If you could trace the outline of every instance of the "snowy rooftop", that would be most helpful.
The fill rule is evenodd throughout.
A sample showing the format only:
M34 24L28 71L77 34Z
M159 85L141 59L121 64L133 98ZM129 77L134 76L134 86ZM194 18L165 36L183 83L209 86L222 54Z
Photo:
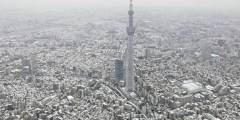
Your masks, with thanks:
M202 88L202 85L200 83L189 80L185 81L184 81L182 85L182 87L188 90L188 92L193 92L198 90Z

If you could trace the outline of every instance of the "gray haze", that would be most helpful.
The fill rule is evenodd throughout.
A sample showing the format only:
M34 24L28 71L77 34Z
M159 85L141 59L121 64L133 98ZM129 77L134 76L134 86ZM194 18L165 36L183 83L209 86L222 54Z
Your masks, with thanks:
M129 1L130 0L0 0L0 8L8 9L12 9L17 8L17 9L22 8L32 8L30 9L37 8L73 8L86 7L90 8L97 7L105 7L114 6L123 7L127 5ZM239 10L240 6L240 1L238 0L135 0L135 4L138 8L139 6L150 7L159 7L163 6L172 7L191 7L208 8L214 9L235 10Z
M133 5L127 0L0 0L0 120L132 120L216 120L240 120L240 13L240 0L135 0Z

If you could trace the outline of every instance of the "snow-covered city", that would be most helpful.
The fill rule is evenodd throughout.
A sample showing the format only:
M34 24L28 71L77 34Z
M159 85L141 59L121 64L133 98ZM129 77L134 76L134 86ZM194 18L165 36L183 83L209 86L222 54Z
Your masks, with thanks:
M202 10L186 8L182 9L173 9L135 6L139 2L136 0L126 0L125 8L101 8L50 9L26 10L7 10L1 9L0 14L0 115L0 120L240 120L240 15L233 13L214 10Z

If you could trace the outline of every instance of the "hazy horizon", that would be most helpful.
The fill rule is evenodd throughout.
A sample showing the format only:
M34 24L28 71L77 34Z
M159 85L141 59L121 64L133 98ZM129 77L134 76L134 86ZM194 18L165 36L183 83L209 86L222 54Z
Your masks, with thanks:
M54 9L54 8L58 9L63 8L87 8L92 9L90 8L105 7L105 8L112 7L125 7L129 4L129 0L0 0L0 7L3 9L33 9L50 8ZM134 5L137 7L178 7L185 8L183 7L190 8L188 7L201 8L207 8L219 10L234 10L239 11L240 9L240 1L238 0L134 0Z

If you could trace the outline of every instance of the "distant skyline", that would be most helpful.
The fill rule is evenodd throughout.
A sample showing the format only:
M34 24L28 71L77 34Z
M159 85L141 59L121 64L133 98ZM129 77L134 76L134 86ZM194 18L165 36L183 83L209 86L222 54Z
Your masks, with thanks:
M78 8L85 7L83 8L102 7L107 7L114 6L123 7L127 5L128 5L129 0L0 0L0 7L3 8L10 8L8 9L15 8L65 8ZM134 0L134 3L136 7L162 7L160 6L169 7L197 7L202 8L221 9L225 9L240 10L240 0Z

